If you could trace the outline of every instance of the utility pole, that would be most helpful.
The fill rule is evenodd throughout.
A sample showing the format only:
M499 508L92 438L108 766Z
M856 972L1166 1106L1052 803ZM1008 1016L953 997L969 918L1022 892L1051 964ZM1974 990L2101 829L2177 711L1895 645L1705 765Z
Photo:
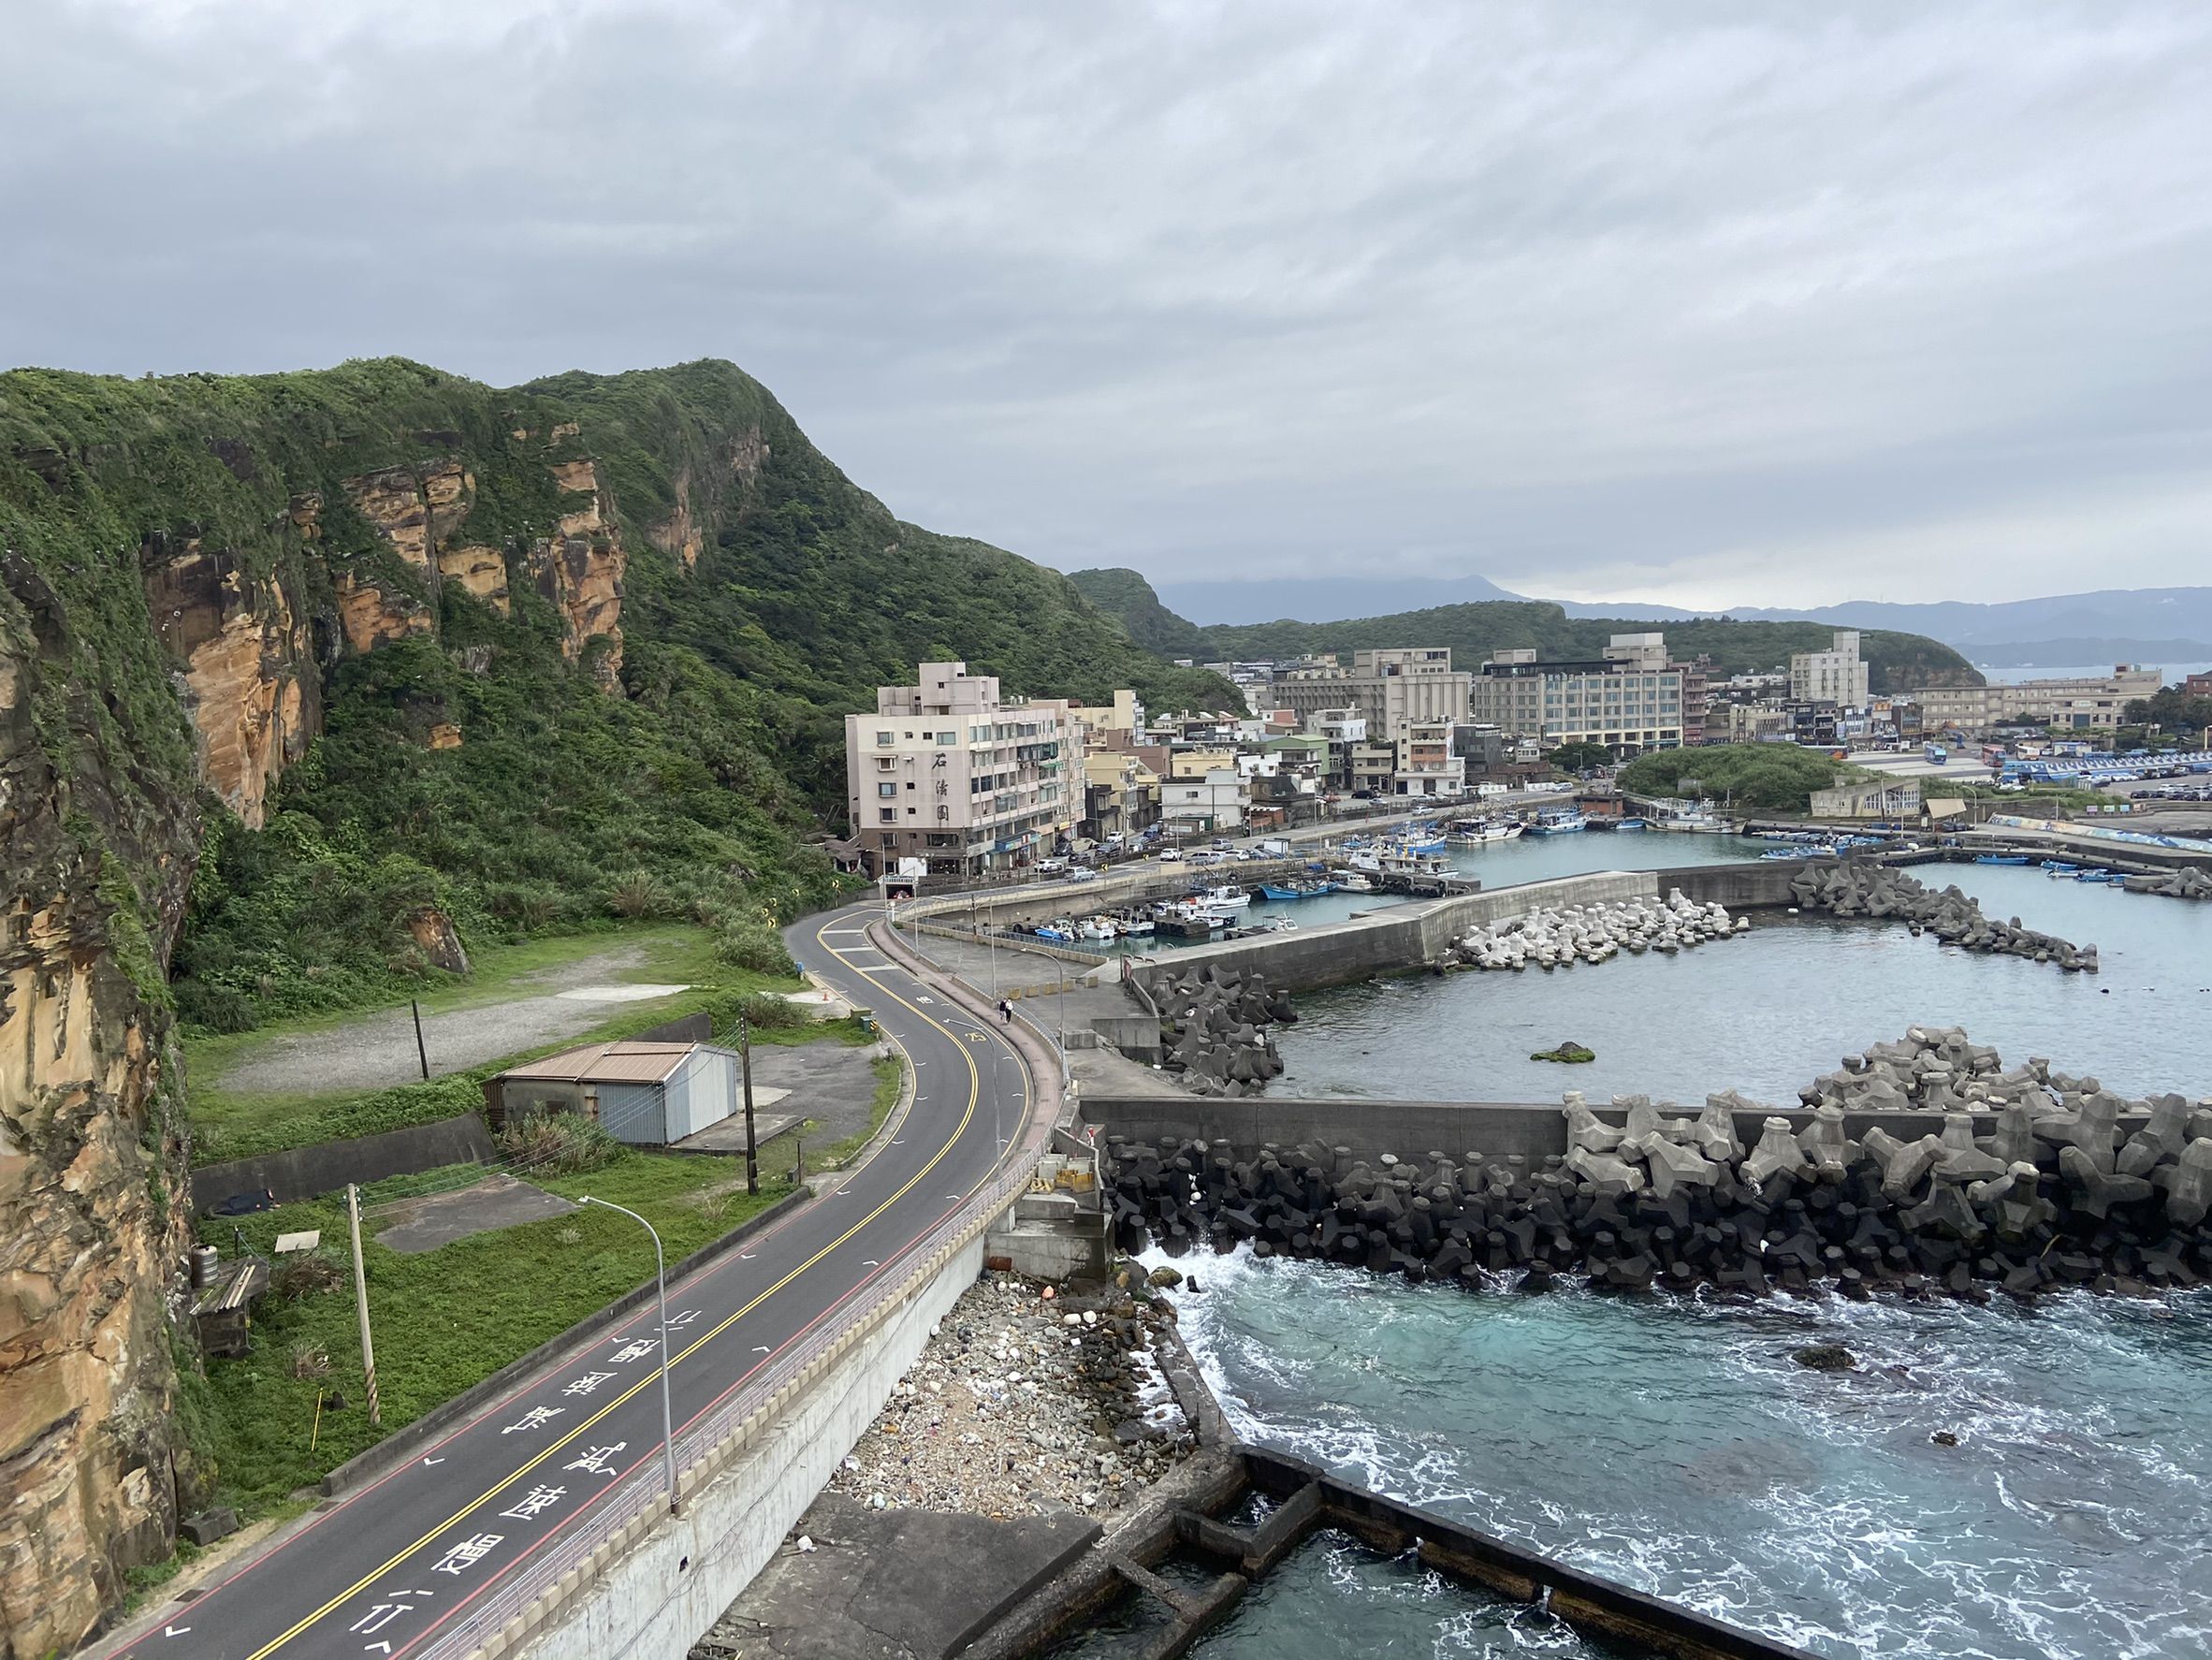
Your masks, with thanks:
M421 1077L427 1081L429 1077L418 1000L411 998L411 1009L413 1012L415 1035L416 1040Z
M739 1013L738 1036L746 1139L747 1192L756 1196L759 1190L753 1097L749 1065L749 1023L741 1007Z
M357 1186L347 1184L347 1206L359 1335L365 1379L365 1393L370 1423L373 1426L381 1425L380 1400L376 1377L361 1240Z

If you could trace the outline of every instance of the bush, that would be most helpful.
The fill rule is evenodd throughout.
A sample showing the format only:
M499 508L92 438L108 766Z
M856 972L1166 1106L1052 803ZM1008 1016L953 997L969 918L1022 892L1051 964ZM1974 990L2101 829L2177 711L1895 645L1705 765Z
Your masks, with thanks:
M788 976L795 973L795 967L777 929L759 918L740 918L725 923L714 947L718 958L728 965L764 973Z
M669 910L670 900L666 890L651 873L641 869L633 869L618 877L606 896L605 905L614 915L635 920L662 915Z
M562 1175L582 1173L604 1166L620 1154L624 1147L598 1124L573 1114L535 1113L511 1119L495 1140L502 1158L536 1175Z
M767 993L757 993L746 996L740 1007L748 1024L757 1029L795 1029L809 1025L809 1015L806 1010L784 997Z
M312 1252L290 1256L277 1267L271 1277L270 1293L282 1301L295 1301L334 1289L342 1283L342 1274L338 1262L327 1255Z

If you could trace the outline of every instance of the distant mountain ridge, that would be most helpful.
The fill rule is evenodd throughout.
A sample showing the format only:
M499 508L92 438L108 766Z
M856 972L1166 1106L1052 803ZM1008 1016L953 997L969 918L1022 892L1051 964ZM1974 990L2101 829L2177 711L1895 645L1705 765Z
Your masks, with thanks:
M2138 590L2108 590L2002 602L1853 602L1802 608L1741 606L1718 611L1628 602L1556 602L1565 618L1583 620L1628 616L1664 623L1726 619L1747 621L1804 622L1925 635L1978 661L2011 666L2079 664L2103 660L2160 662L2212 659L2212 587L2176 587ZM1165 582L1158 586L1157 602L1171 614L1202 627L1259 625L1289 618L1317 624L1469 603L1513 602L1529 599L1473 575L1455 578L1308 578L1265 582Z
M1135 642L1154 651L1198 661L1238 661L1404 645L1449 647L1460 663L1471 667L1497 649L1534 646L1545 659L1596 659L1611 634L1664 627L1671 646L1685 656L1709 655L1721 675L1768 671L1785 664L1792 652L1826 648L1832 631L1823 623L1763 619L1572 617L1557 604L1514 599L1449 604L1403 612L1321 622L1286 619L1254 624L1200 627L1168 608L1141 574L1124 567L1071 572L1070 581L1095 605L1120 619ZM1923 635L1866 629L1861 639L1874 691L1890 692L1930 686L1982 684L1982 676L1957 652Z

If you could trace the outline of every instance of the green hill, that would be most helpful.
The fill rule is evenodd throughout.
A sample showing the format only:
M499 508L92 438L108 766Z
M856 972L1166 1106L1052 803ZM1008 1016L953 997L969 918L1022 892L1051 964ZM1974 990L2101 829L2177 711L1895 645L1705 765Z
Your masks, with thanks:
M1674 651L1685 658L1709 654L1721 676L1784 669L1792 652L1826 648L1833 631L1826 624L1722 619L1691 621L1569 618L1560 605L1543 602L1476 602L1344 621L1313 623L1287 619L1259 624L1198 627L1166 609L1141 574L1118 568L1075 572L1069 579L1096 604L1120 617L1135 639L1173 656L1215 662L1274 658L1390 646L1449 647L1457 666L1472 668L1497 649L1535 647L1542 659L1596 659L1615 633L1663 631ZM1982 677L1959 653L1922 635L1869 630L1860 636L1873 691L1886 692L1936 685L1979 685Z
M1223 702L1222 683L1152 658L1063 577L1000 549L903 523L817 451L764 387L726 362L604 377L572 374L502 391L403 360L375 360L316 373L132 381L28 370L0 376L0 536L20 573L8 620L44 642L36 717L66 776L77 753L93 800L113 807L111 879L136 882L151 985L172 941L173 996L184 1019L225 1029L384 994L429 971L424 911L443 911L468 943L588 925L614 910L722 921L783 917L833 893L830 864L808 844L843 813L842 719L925 659L963 658L1019 693L1101 696L1128 684L1156 705Z

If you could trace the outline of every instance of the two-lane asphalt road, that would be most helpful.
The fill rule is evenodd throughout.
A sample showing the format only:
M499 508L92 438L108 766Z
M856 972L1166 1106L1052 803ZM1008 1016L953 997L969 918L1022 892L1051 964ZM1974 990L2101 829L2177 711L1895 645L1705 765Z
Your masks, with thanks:
M567 1354L375 1482L338 1501L182 1606L172 1605L128 1640L95 1652L146 1660L244 1660L410 1655L443 1650L469 1636L469 1619L527 1565L572 1551L578 1535L596 1529L603 1502L633 1471L661 1468L660 1323L651 1306ZM915 1097L893 1136L837 1187L668 1291L671 1385L677 1434L741 1391L767 1389L763 1374L792 1348L835 1330L898 1279L903 1263L926 1251L1029 1128L1035 1089L1020 1054L990 1021L979 1021L884 958L866 938L873 904L815 917L786 931L793 956L851 1000L867 1007L915 1071ZM403 1352L407 1325L387 1316L379 1347Z

